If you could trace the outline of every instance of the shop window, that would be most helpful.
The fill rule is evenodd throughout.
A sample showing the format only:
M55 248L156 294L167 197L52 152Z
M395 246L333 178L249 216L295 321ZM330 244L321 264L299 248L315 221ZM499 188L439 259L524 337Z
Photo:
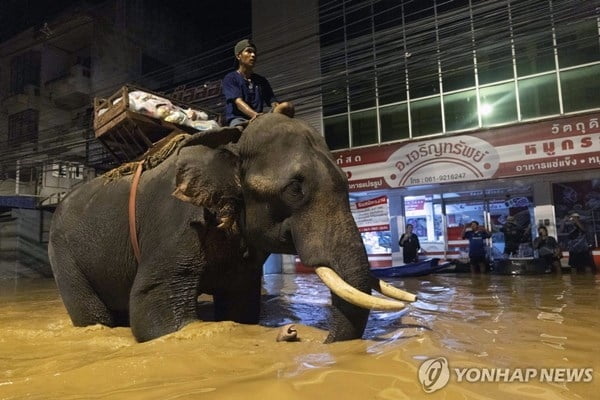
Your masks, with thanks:
M526 119L549 115L560 114L556 73L550 74L527 79L522 79L518 81L520 108L521 106L521 118Z
M39 112L33 109L30 109L8 116L8 141L11 146L18 146L19 144L30 143L37 143L38 135L38 126Z
M405 218L406 224L411 224L413 227L413 232L418 236L422 246L426 243L440 242L444 240L444 228L442 222L442 216L439 193L434 195L414 196L406 196L404 200Z
M325 138L330 150L342 149L349 148L349 133L347 115L344 114L340 116L325 118L324 123Z
M600 64L590 66L561 72L560 75L564 111L568 112L588 109L600 107L600 96L598 96L600 89Z
M40 87L40 61L41 59L40 52L36 51L28 51L12 58L10 64L10 94L17 94L24 93L25 87L27 85L32 85L36 87Z
M377 125L376 110L368 110L351 114L352 134L352 146L359 146L373 144L378 142L377 133Z
M383 107L379 111L380 115L381 137L382 142L390 141L409 138L408 108L406 103Z
M478 75L480 84L484 84L496 82L508 79L513 77L512 50L511 44L510 25L508 14L507 1L498 1L485 7L478 7L473 9L473 15Z
M440 97L435 97L412 102L411 103L411 110L412 136L414 137L437 133L442 133L442 127Z
M554 19L558 21L556 25L556 36L557 40L559 64L561 68L593 62L600 60L600 47L598 33L598 25L597 18L589 18L585 19L581 18L574 22L568 15L573 12L569 5L569 10L560 10ZM561 15L563 15L563 20L561 23Z
M483 126L488 126L517 120L517 109L514 83L510 82L503 84L481 88L480 91L480 105L479 112L481 116Z
M477 104L476 90L466 90L468 91L459 92L444 96L444 113L446 125L446 131L455 131L478 127Z
M552 37L552 27L551 14L549 2L537 2L533 11L529 2L511 2L511 12L512 18L517 72L518 76L523 76L555 70L554 51L554 47Z

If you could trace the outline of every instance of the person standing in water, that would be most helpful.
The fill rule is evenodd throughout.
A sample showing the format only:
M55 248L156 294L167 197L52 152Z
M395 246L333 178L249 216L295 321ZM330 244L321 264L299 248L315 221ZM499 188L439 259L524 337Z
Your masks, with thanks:
M399 246L403 248L403 260L405 264L407 263L418 262L418 254L417 254L420 249L420 243L417 235L413 231L414 228L412 224L407 224L405 233L403 233L399 241Z

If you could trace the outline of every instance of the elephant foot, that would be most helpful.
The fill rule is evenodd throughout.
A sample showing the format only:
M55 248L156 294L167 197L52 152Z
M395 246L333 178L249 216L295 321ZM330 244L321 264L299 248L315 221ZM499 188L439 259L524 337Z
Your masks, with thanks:
M295 324L288 324L281 327L277 336L276 341L279 342L283 341L290 342L299 341L299 339L297 335L297 331L295 327Z

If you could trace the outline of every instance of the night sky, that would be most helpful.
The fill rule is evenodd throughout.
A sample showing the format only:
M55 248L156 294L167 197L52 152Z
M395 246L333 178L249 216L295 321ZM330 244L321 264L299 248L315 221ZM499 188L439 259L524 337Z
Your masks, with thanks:
M70 0L53 0L49 1L37 0L0 0L0 43L32 26L42 24L71 5L85 2ZM100 4L106 0L89 0L87 4Z
M221 29L229 24L235 31L236 26L244 25L251 26L251 0L171 0L167 2L164 0L143 0L145 5L151 7L154 3L163 6L167 3L172 11L179 12L183 23L188 19L208 30L215 24ZM105 0L0 0L0 43L32 26L41 25L63 11L68 8L86 4L94 6L111 1ZM245 11L240 13L240 9ZM248 15L243 15L246 11Z

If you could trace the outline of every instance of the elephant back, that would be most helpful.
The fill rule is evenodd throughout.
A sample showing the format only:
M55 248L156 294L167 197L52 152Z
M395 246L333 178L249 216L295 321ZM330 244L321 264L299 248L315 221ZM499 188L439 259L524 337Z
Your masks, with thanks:
M124 176L130 175L134 173L141 162L142 164L143 171L151 169L161 164L170 156L176 152L180 146L182 142L189 139L192 135L181 132L176 132L158 142L145 153L136 160L121 165L109 171L102 176L108 182L119 179Z

